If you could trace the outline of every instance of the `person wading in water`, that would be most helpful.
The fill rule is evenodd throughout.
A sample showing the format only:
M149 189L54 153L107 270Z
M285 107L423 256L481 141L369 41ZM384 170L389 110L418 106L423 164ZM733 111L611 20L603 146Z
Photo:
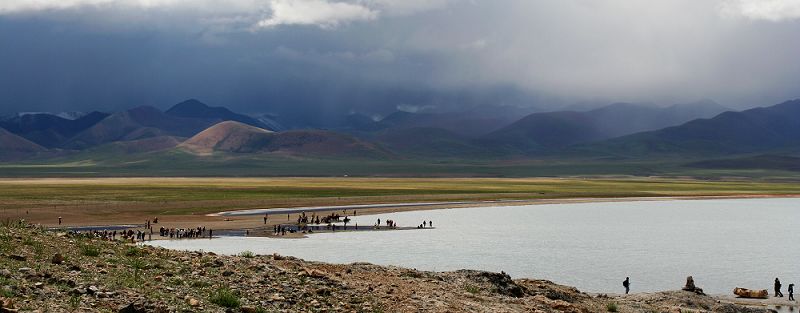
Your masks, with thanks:
M625 277L627 278L623 281L623 285L625 289L625 294L628 294L630 289L630 284L629 277Z

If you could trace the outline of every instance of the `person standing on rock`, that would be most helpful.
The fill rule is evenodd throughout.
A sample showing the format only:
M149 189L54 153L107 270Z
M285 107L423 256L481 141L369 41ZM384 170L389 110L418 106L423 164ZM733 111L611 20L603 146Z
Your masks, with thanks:
M791 301L795 301L795 300L793 296L793 291L794 284L789 284L787 290L788 294L789 292L789 298L787 298Z
M776 277L774 284L775 297L782 297L784 296L781 291L781 283L779 279L777 278Z
M629 277L625 277L627 278L623 281L623 285L625 289L625 294L627 295L629 293L630 287L630 282Z

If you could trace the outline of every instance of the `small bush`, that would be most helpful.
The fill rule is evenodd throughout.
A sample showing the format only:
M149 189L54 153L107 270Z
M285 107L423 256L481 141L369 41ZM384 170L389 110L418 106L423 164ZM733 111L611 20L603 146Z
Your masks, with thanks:
M134 257L139 256L142 254L140 249L136 247L128 247L125 251L125 255L130 257Z
M40 242L34 242L32 245L32 247L37 258L39 258L43 257L45 252L45 248L43 244Z
M465 285L465 287L464 287L466 291L472 294L476 294L479 293L480 289L476 286L472 285L467 284L469 285Z
M611 302L606 305L606 307L608 312L616 312L618 311L618 307L616 303L615 302Z
M101 251L98 247L90 245L82 245L81 247L81 251L84 256L95 257L99 256L101 252Z
M134 270L134 281L137 282L140 280L140 271L148 268L148 265L144 260L137 258L130 260L130 265Z
M81 301L80 297L77 295L71 295L70 299L69 300L69 304L73 311L78 309L80 305Z
M239 256L247 258L253 258L255 256L253 252L249 251L244 251L240 253Z
M228 289L222 288L213 293L210 298L210 302L225 308L238 308L240 305L240 301L237 295Z

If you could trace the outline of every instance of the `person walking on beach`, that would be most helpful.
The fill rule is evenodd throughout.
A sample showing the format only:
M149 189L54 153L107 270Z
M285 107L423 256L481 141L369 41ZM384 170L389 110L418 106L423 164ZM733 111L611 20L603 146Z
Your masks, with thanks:
M781 283L779 279L777 278L776 277L774 284L775 297L782 297L784 296L781 291Z
M264 217L263 218L263 220L265 225L267 224L268 216L266 213Z
M60 215L58 218L58 225L61 225L62 223L62 218Z
M787 298L791 301L795 301L794 297L793 296L793 288L794 284L789 284L788 287L787 291L789 294L789 298Z
M629 293L630 287L630 282L629 277L625 277L627 278L623 281L623 285L625 289L625 294L627 295Z

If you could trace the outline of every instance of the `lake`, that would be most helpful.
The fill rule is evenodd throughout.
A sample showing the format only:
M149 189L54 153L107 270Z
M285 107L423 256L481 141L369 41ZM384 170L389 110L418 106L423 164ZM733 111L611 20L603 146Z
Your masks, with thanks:
M507 272L514 278L541 278L576 287L583 291L620 293L625 276L631 277L632 292L671 290L682 288L687 275L693 275L697 286L712 294L730 294L734 287L770 289L775 277L780 277L784 286L800 281L800 211L800 198L730 199L635 201L468 208L407 212L353 217L353 223L370 226L378 219L393 219L400 226L415 226L426 220L434 221L435 229L418 230L343 232L315 234L303 239L286 239L225 237L209 240L157 241L157 245L172 249L212 251L223 254L237 254L246 250L261 254L279 253L309 260L337 263L366 262L435 271L445 271L465 268Z

